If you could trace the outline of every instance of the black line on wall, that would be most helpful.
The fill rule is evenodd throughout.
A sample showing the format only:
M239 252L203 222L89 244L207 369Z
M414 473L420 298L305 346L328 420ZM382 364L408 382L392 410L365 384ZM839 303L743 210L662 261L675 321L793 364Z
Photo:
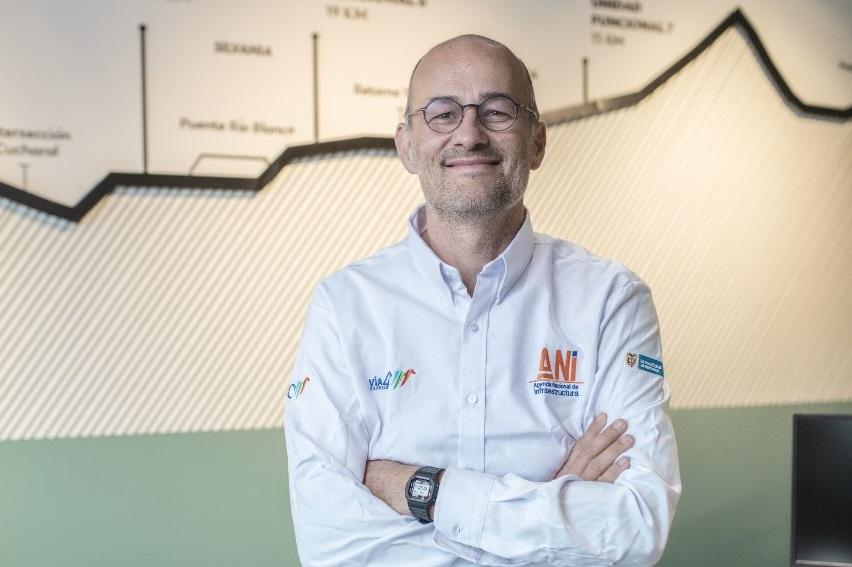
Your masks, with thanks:
M370 149L393 150L395 146L392 138L372 137L359 138L288 147L272 162L258 178L250 178L157 174L131 173L109 173L74 207L66 206L0 182L0 196L34 209L77 223L103 198L117 187L126 186L154 188L175 188L259 191L266 185L288 164L298 158L356 150Z
M313 80L313 130L315 143L319 143L319 108L318 85L318 33L314 32L312 35L312 58Z
M146 66L146 28L145 24L139 24L140 38L141 72L141 94L142 116L142 138L143 160L143 173L148 174L148 142L147 135L148 131L147 126L147 82L146 77L147 73Z
M362 149L395 150L393 137L363 137L350 139L288 147L272 162L258 178L206 177L187 175L170 175L122 173L110 173L74 207L66 206L0 182L0 196L28 207L77 223L104 197L116 187L122 186L260 191L288 164L298 158ZM804 115L816 118L823 117L845 121L852 117L852 106L844 109L806 105L791 90L770 58L756 32L740 9L732 13L689 52L640 90L631 94L573 106L543 114L543 119L551 125L573 121L638 104L712 45L727 29L737 26L744 32L760 61L784 99ZM314 134L318 135L318 112L316 43L318 35L314 32Z
M22 162L18 164L21 168L22 178L22 183L21 188L26 191L28 187L28 182L27 171L29 167L29 163Z
M641 89L636 92L616 97L605 99L544 113L542 118L549 124L565 123L636 105L655 91L712 45L728 28L737 27L744 32L748 41L755 51L758 59L787 103L791 105L804 115L844 120L848 120L852 115L852 107L842 108L824 107L806 104L794 94L772 61L757 33L742 11L738 7L691 50L680 59Z

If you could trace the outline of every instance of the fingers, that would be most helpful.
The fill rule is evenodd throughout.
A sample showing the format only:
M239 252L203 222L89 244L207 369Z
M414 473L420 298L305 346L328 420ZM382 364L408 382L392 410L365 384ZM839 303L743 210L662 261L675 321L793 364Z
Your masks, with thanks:
M628 423L622 419L618 419L611 425L603 429L607 416L602 412L593 422L580 438L572 449L567 462L569 471L581 477L589 463L613 444L625 431ZM612 462L611 460L598 474L607 468ZM599 476L595 475L593 479Z
M557 475L573 474L585 480L604 480L610 483L629 466L629 461L617 461L618 457L636 443L632 435L623 435L627 428L627 421L619 419L605 429L607 415L602 413L593 421L572 449L566 462Z
M613 483L621 473L629 468L630 460L628 457L622 457L612 464L602 475L597 478L598 481Z
M581 477L587 480L598 480L620 461L616 461L620 455L634 445L635 440L632 435L627 434L618 439L610 445L596 457L590 461Z
M567 474L575 474L579 475L585 468L589 461L597 455L593 453L593 445L595 437L601 433L607 420L607 414L601 413L595 419L573 447L563 468Z
M581 440L586 439L592 439L601 432L606 424L607 420L607 413L599 413L581 437Z

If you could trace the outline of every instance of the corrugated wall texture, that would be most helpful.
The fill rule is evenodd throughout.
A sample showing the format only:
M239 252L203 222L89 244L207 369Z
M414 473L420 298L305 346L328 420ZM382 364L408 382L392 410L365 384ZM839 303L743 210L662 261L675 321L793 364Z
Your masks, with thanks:
M749 45L735 28L730 30L702 55L638 106L552 128L545 164L529 190L528 201L538 231L549 232L580 243L599 254L619 259L650 283L661 319L666 370L674 389L674 406L692 407L852 400L852 124L796 116L768 81Z
M78 226L13 206L0 210L0 434L5 439L270 427L279 424L304 312L313 287L322 276L404 235L404 215L420 201L416 178L407 176L389 152L364 151L354 154L312 159L286 168L272 186L259 194L188 190L124 189L102 201Z
M0 439L10 439L277 427L305 308L312 288L324 274L403 237L406 217L420 199L416 178L408 176L389 152L362 151L304 160L288 167L261 193L126 188L104 199L80 224L72 224L3 200L0 206ZM618 258L651 283L662 322L667 369L677 407L747 405L852 399L852 179L852 125L800 117L781 101L738 32L732 30L639 106L550 128L545 166L533 176L528 198L536 230L578 241L597 253Z

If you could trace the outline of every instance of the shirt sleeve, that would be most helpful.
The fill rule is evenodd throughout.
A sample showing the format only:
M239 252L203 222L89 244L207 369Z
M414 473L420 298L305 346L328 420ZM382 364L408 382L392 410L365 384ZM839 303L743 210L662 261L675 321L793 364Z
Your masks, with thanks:
M443 477L435 509L436 545L477 563L492 565L653 565L661 556L681 490L676 444L669 414L669 390L663 380L659 324L649 289L643 282L633 280L609 294L600 326L595 378L584 419L586 429L596 414L605 411L612 421L620 416L629 422L628 432L636 438L635 446L625 453L631 459L630 468L622 473L614 484L581 480L575 476L563 476L549 482L533 482L511 474L500 477L475 471L448 468Z
M335 329L333 314L318 290L308 309L293 379L288 391L284 415L290 494L294 528L300 560L303 566L334 565L366 565L381 555L382 546L411 547L413 554L416 538L407 537L418 524L414 519L401 516L370 492L362 482L368 455L368 440L360 406L344 363L339 336Z

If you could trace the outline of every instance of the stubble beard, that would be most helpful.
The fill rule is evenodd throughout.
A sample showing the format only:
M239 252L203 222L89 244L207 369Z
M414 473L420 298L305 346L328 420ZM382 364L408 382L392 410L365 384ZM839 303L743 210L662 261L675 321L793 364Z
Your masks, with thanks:
M476 179L483 176L475 175L465 181L471 184L487 183L487 187L476 187L475 191L455 185L448 179L446 169L440 166L438 175L431 174L420 177L421 186L426 202L446 221L454 223L471 223L497 218L522 201L529 175L529 167L524 165L521 158L515 157L509 165L510 174L509 178L501 171L499 178L492 180Z

